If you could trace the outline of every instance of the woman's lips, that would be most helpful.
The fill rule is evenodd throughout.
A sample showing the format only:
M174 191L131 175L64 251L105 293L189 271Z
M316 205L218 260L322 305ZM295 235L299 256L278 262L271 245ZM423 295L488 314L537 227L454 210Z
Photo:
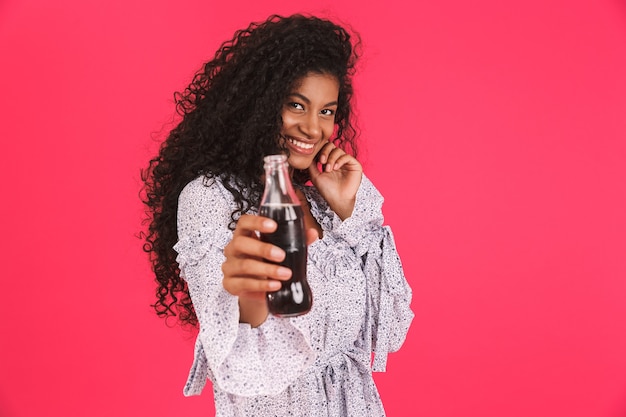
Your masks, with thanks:
M315 144L301 141L289 136L283 136L286 140L289 145L289 147L298 152L302 154L306 154L307 155L312 154L315 148Z

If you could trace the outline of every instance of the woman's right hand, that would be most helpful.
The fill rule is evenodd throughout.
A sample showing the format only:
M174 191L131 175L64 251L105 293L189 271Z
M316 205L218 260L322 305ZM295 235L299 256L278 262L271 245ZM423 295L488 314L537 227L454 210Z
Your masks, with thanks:
M284 261L285 252L278 247L260 240L257 233L270 233L275 231L277 226L276 222L268 218L255 215L242 215L238 221L231 240L224 249L226 259L222 265L223 279L223 287L231 294L239 297L240 315L240 322L250 323L254 328L264 322L268 314L266 299L266 292L277 291L281 286L281 281L288 280L291 276L291 269L272 263ZM307 240L309 244L317 238L317 231L307 229Z

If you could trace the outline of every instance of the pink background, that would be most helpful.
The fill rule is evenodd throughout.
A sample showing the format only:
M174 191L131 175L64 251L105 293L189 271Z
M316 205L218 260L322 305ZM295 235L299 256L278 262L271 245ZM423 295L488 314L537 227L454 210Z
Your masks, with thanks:
M192 334L167 326L151 312L153 280L136 233L140 230L139 171L154 152L173 113L172 92L184 87L194 72L233 31L273 13L312 12L349 22L362 33L365 54L356 83L365 150L362 158L367 172L386 197L385 214L394 231L409 282L414 290L413 306L416 316L403 349L390 357L387 373L375 375L389 416L623 417L626 413L626 3L613 0L442 1L370 2L223 1L7 1L0 2L1 212L3 244L0 313L0 417L81 416L212 416L212 391L187 399L181 393L192 357Z

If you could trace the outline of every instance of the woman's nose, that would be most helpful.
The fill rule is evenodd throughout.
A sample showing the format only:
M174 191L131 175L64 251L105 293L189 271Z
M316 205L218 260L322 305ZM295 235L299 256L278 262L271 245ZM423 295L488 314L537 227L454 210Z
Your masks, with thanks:
M317 114L308 114L304 119L300 125L301 130L308 138L315 139L319 138L321 134L321 127L319 119Z

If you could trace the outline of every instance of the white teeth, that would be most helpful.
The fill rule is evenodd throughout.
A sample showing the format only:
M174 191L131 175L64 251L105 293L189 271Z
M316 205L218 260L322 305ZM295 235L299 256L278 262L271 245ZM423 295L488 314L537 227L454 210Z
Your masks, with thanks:
M309 144L302 142L296 140L290 137L288 137L288 140L296 146L305 149L312 149L314 146L314 144Z

